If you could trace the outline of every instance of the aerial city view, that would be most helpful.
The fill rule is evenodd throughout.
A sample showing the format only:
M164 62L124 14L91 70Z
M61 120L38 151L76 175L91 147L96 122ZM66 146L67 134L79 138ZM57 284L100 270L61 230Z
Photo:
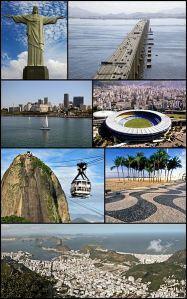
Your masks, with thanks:
M138 222L151 223L170 223L175 222L182 223L186 223L186 150L184 149L151 149L106 149L105 174L105 221L111 223L134 223Z
M54 225L26 224L21 231L19 225L7 225L3 224L1 241L2 247L2 294L5 299L10 289L14 291L14 295L23 294L27 298L32 298L37 289L38 298L139 298L185 298L186 293L185 282L185 268L186 264L185 243L185 224L172 224L128 225L76 224L72 225L64 224Z
M42 1L2 0L1 5L1 205L1 298L167 298L186 298L186 1L70 1Z
M94 145L105 147L109 146L124 147L184 147L186 140L186 96L185 81L122 81L118 82L114 81L94 81L93 102L93 129Z
M5 147L87 147L92 146L92 106L91 81L48 81L50 82L40 81L35 82L33 81L3 81L2 86L2 99L1 118L2 126L1 130L2 136L2 146Z
M2 160L1 211L2 223L9 223L14 222L25 223L88 223L97 222L102 223L104 219L104 154L102 149L7 149L2 149Z

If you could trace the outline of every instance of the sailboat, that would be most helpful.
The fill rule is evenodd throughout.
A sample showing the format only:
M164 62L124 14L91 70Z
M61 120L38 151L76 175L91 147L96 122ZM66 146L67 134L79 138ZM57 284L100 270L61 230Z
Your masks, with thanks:
M48 117L46 116L44 120L43 125L40 129L43 130L50 130L50 129L48 125Z

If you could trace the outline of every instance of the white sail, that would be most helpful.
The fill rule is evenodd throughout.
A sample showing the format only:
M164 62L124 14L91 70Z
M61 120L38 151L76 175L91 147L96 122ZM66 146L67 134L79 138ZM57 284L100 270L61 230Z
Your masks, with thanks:
M45 122L45 127L48 128L48 117L46 115Z
M39 129L44 130L50 130L50 128L48 126L48 117L46 116L42 121L42 127Z

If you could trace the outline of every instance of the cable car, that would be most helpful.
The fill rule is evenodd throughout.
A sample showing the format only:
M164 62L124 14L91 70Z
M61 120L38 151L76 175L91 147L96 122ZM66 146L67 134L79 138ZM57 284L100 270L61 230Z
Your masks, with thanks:
M87 168L87 163L83 162L79 163L78 162L77 167L78 173L76 177L74 179L71 184L71 190L70 188L71 196L74 197L80 197L85 198L83 197L88 197L90 196L91 188L91 183L85 173L85 172Z

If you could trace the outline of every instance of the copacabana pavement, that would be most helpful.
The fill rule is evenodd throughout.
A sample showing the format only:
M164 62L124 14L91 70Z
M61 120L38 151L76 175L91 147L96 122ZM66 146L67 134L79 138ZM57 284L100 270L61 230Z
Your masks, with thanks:
M120 191L116 192L108 192L105 198L105 218L106 222L111 223L137 223L141 222L146 223L185 223L186 219L186 195L185 182L161 183L153 184L151 185L148 181L140 186L140 182L133 182L137 184L136 188L135 186L130 188L124 187L126 183L121 181L121 186ZM108 185L106 183L106 189L110 190Z

